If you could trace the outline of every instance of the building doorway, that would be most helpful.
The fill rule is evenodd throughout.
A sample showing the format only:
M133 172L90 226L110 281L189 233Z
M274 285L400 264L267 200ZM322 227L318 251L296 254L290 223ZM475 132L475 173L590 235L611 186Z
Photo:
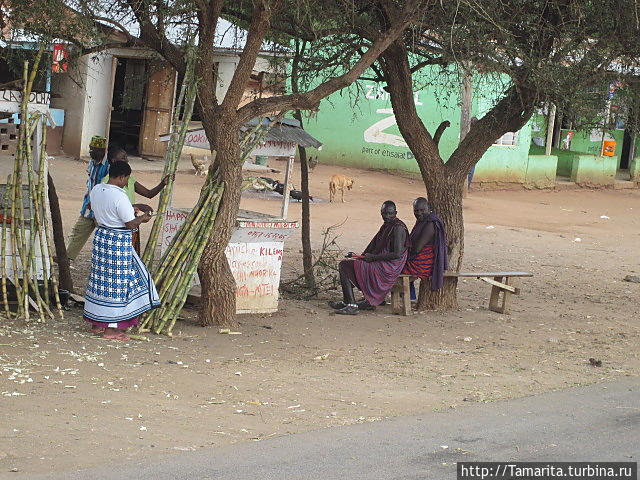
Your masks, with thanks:
M147 61L143 59L118 57L115 69L112 103L112 109L109 130L109 143L125 149L130 155L139 155L140 134L143 120L145 91L147 72Z
M633 150L632 146L633 140L633 135L629 132L626 128L624 131L623 143L621 152L620 163L620 170L628 170L630 166L631 158L633 154Z

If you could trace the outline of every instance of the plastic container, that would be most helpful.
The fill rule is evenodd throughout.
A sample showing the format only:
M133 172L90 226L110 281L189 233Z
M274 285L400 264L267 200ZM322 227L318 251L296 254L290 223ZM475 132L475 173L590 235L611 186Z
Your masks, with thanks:
M616 147L617 142L614 140L604 140L602 150L602 156L605 156L612 157L615 155Z

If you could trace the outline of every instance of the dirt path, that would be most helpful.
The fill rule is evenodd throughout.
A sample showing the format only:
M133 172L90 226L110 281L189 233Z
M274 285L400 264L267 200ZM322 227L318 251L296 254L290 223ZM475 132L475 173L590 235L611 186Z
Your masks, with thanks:
M371 314L345 318L333 315L321 300L306 302L283 299L278 314L241 317L241 335L220 335L213 329L203 329L194 324L195 311L185 311L185 320L177 325L174 338L151 337L151 342L120 343L104 341L88 333L78 310L69 311L65 322L42 325L0 321L0 478L28 478L33 472L58 471L128 459L155 456L343 424L518 396L639 374L638 285L621 281L628 274L639 273L640 191L575 191L557 192L473 192L464 203L467 226L465 269L531 270L535 276L522 282L523 294L515 299L511 316L486 311L489 287L473 279L460 282L460 310L444 314L432 313L404 318L391 315L387 306ZM379 205L386 199L397 200L401 218L411 223L410 201L422 192L418 181L382 173L340 169L319 165L312 176L312 192L326 200L328 176L338 172L355 175L356 184L345 205L320 202L312 206L314 242L318 242L323 229L348 217L350 222L340 229L340 244L346 249L361 249L379 226ZM84 180L79 163L59 158L53 171L68 232L75 219ZM191 206L203 180L190 173L179 173L175 206ZM285 276L300 270L299 237L288 242ZM243 208L277 213L279 202L245 198ZM87 246L74 273L78 286L84 281L89 251ZM136 176L144 185L154 186L160 174L148 170ZM291 205L291 218L300 218L300 205ZM589 357L603 360L600 368L589 366Z

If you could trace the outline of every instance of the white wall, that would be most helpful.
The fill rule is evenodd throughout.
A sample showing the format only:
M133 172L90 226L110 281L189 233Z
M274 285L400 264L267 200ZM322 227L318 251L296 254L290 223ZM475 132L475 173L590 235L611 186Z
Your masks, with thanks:
M64 74L54 74L52 81L52 92L61 95L61 98L52 98L51 107L65 109L65 121L63 137L63 148L66 154L76 157L88 156L91 137L95 135L108 136L108 123L112 100L112 63L113 55L107 52L84 56Z
M109 121L112 102L113 88L113 77L112 66L114 56L109 52L104 52L98 55L94 55L87 59L86 96L84 107L82 136L80 149L81 155L88 155L89 144L92 137L96 135L107 137L109 132Z
M81 156L81 140L82 136L85 98L84 87L86 79L86 63L81 59L78 63L69 67L69 71L65 73L53 74L51 89L54 94L60 95L60 99L52 95L51 102L51 107L65 110L65 121L62 140L63 148L66 154L76 157Z
M216 58L215 60L218 64L218 83L216 89L216 96L219 103L221 103L228 89L238 63L238 57L234 56L230 57L225 56L225 57Z

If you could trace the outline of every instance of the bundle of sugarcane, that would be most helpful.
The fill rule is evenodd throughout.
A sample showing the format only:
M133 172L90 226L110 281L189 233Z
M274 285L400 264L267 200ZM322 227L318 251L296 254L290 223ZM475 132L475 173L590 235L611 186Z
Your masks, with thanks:
M170 336L173 327L184 304L189 291L201 257L217 214L224 186L220 185L214 186L212 181L207 180L196 206L190 213L162 257L154 274L154 279L162 303L161 307L153 311L144 318L139 327L140 332L152 331L158 334L163 332Z
M171 175L171 180L161 192L157 212L164 212L170 204L174 184L173 177L177 169L185 138L191 118L197 90L197 80L194 73L195 61L195 51L193 47L188 49L186 70L171 124L170 137L164 158L165 164L163 176ZM164 222L164 215L158 215L155 219L142 258L143 262L151 271L154 262L158 239L161 230Z
M139 327L139 333L151 331L158 334L163 333L171 336L173 327L184 304L192 285L202 254L207 243L218 211L225 184L213 180L214 174L209 172L197 203L184 222L161 258L153 277L162 303L161 307L146 315ZM256 145L262 142L267 132L275 122L267 123L259 122L257 126L245 133L241 141L241 155L240 162L244 162Z
M41 113L29 113L28 102L44 47L42 45L36 56L33 67L29 69L28 61L24 64L22 97L20 109L20 122L18 132L18 142L14 162L14 169L5 189L0 250L2 281L2 299L6 315L10 318L12 314L9 304L8 281L14 286L17 305L16 316L29 319L29 307L33 307L38 313L39 320L44 321L47 317L54 318L50 305L52 296L60 318L63 317L57 286L57 281L52 269L53 262L47 210L47 196L45 191L47 187L45 146L46 136L45 120ZM8 270L7 259L9 255L11 271ZM7 252L7 243L11 244L11 252ZM36 171L34 165L34 156L38 162ZM38 280L42 277L42 286Z

